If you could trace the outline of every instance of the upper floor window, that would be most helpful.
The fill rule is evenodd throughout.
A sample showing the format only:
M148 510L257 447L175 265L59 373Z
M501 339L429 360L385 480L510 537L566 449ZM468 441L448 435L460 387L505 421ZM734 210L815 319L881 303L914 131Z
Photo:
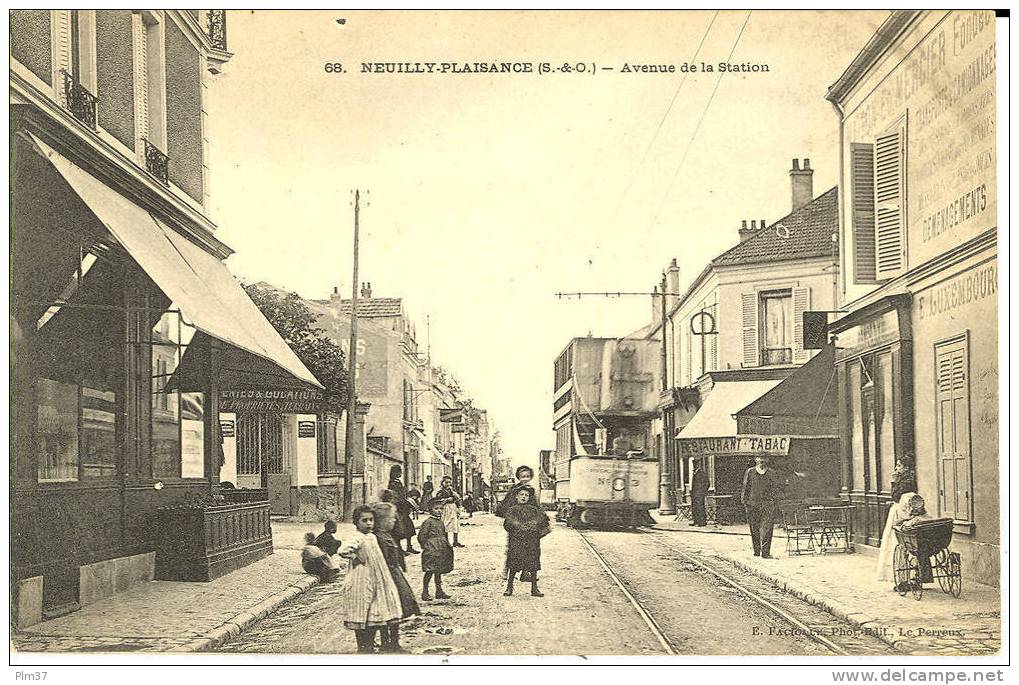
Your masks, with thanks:
M97 125L97 77L95 31L95 10L67 10L58 12L57 35L58 61L60 76L58 91L60 100L76 118L94 130Z
M806 362L810 357L810 350L804 350L802 316L810 307L810 289L805 287L790 288L751 292L742 294L742 338L743 354L742 367Z
M855 283L875 283L892 278L902 273L906 267L906 117L902 116L872 141L852 143L850 147L851 185L851 229L853 233L853 271Z

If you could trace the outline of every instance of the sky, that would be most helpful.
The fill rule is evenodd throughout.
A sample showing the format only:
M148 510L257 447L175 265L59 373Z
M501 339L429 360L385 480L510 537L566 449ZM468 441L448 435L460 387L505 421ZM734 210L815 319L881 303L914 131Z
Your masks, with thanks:
M651 291L672 257L678 261L683 289L711 258L735 244L741 219L765 219L769 224L790 212L789 170L793 158L811 158L815 196L837 184L838 118L824 94L887 16L887 12L752 11L746 11L436 12L228 11L228 43L234 56L210 83L208 111L211 212L219 237L236 251L227 264L246 283L263 280L314 299L339 288L350 297L354 187L368 191L361 213L360 280L371 282L375 297L401 297L435 363L450 369L479 404L487 408L510 461L536 463L538 450L555 448L552 427L553 360L574 336L622 336L650 322L651 297L560 299L555 293L577 291ZM457 74L362 74L362 62L477 62L585 63L585 73ZM623 64L715 64L727 61L768 65L767 73L622 72ZM344 73L327 73L325 64L343 63Z

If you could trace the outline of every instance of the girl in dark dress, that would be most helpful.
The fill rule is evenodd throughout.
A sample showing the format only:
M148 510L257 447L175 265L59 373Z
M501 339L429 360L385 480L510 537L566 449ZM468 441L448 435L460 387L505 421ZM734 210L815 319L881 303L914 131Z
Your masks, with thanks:
M422 549L421 566L424 574L423 583L422 599L426 601L431 599L429 592L429 583L434 577L436 590L435 599L449 599L442 587L442 575L451 572L454 566L454 551L448 540L447 533L442 521L442 516L444 501L434 497L431 503L431 510L429 518L424 521L419 528L417 536Z
M393 465L390 472L390 478L388 486L392 503L396 506L397 518L392 534L398 543L403 540L407 541L406 554L416 554L420 551L413 548L412 539L416 531L412 520L410 516L411 506L407 496L407 491L402 481L402 468L398 465Z
M521 572L521 581L525 580L524 573L531 582L531 595L537 597L545 596L538 590L537 579L537 572L540 568L540 539L550 531L550 523L546 514L539 508L533 495L527 489L519 489L516 494L515 504L506 508L504 514L504 527L508 533L507 560L508 580L504 595L509 596L513 594L514 579L517 572Z
M401 620L392 621L380 631L382 644L381 651L388 653L404 653L399 641L399 623L411 616L420 614L420 609L412 590L404 574L406 570L405 556L390 532L396 524L397 511L392 503L380 502L370 505L375 515L376 526L374 532L393 581L397 589L402 612Z

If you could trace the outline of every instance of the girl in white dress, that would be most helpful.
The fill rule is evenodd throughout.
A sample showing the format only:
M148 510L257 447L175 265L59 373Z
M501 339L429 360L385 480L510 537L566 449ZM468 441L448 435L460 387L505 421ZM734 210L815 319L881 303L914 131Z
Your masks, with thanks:
M350 560L350 569L346 577L342 591L345 627L354 631L359 653L373 653L376 630L403 616L398 592L376 538L372 533L374 528L374 513L369 506L360 506L354 509L352 518L357 530L353 537L342 544L337 554Z

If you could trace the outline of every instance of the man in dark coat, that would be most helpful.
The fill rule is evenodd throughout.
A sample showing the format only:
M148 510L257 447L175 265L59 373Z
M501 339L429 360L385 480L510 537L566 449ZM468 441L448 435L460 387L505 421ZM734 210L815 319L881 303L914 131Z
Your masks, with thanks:
M784 481L773 469L769 468L768 457L760 456L755 459L756 465L747 469L744 476L741 499L745 507L753 545L754 555L766 559L772 558L770 552L773 530L778 514L778 504L781 497Z
M697 461L691 482L691 507L692 511L693 525L701 527L706 526L707 520L706 515L705 498L709 490L710 484L709 477L703 466L703 462Z
M415 527L410 517L411 505L407 498L407 492L402 480L402 468L398 465L392 465L390 472L390 478L388 486L392 503L397 507L397 521L391 535L399 542L406 539L407 545L406 554L416 554L420 552L412 546L412 539L415 534Z

